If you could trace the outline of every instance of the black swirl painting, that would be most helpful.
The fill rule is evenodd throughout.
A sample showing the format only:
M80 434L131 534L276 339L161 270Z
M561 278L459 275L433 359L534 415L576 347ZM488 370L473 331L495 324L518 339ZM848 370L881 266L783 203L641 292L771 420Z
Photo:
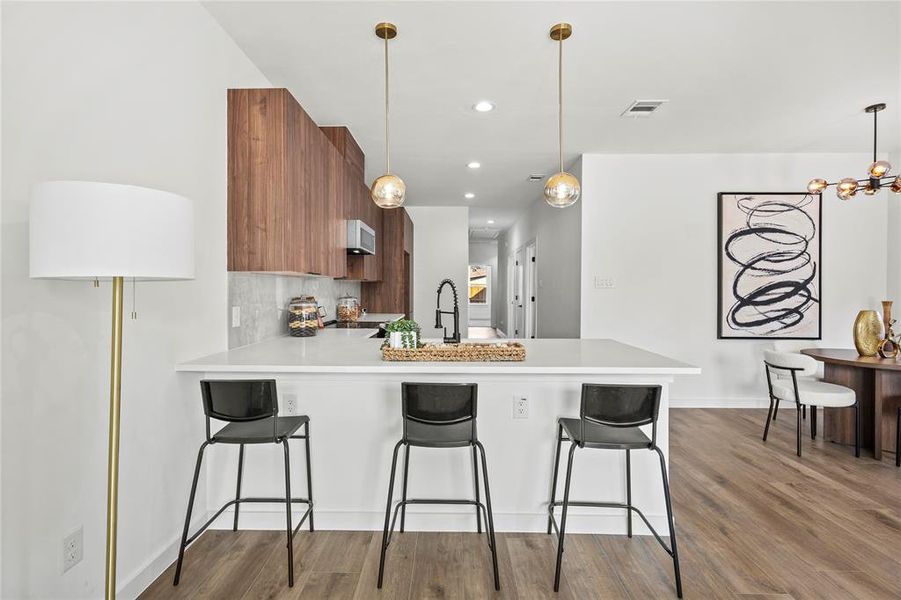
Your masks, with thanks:
M719 294L718 337L736 339L821 339L821 196L817 194L791 193L720 193L718 197L719 213Z

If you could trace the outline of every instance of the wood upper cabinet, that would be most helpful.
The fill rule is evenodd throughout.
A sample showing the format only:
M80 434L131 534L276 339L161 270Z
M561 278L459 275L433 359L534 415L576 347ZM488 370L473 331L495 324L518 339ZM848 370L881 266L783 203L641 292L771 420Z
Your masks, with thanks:
M342 278L346 271L346 229L344 225L345 204L347 199L344 158L286 89L228 89L228 270L233 271L252 271L318 274Z
M361 220L375 231L376 243L375 255L358 255L350 254L346 256L346 279L367 282L380 281L382 272L382 253L385 246L381 233L383 227L382 223L384 210L373 203L370 197L369 188L364 179L364 155L348 129L342 126L321 128L326 136L344 158L344 179L345 193L344 216L346 220Z
M363 283L361 287L361 302L366 309L372 312L402 313L411 319L413 312L413 241L414 229L412 221L404 208L383 209L381 237L383 251L381 255L381 277L379 282Z

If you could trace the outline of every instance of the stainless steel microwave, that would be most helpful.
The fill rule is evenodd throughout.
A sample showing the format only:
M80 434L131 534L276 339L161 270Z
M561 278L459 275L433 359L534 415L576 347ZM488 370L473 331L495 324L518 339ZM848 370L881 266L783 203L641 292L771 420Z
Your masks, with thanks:
M361 220L347 220L347 250L348 254L365 254L374 255L376 250L375 231Z

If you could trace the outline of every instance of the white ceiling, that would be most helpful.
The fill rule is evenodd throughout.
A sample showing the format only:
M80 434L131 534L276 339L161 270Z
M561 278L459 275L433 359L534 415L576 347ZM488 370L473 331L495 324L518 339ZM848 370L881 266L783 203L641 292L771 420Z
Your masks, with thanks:
M556 92L556 45L546 36L550 25L563 19L573 24L574 36L564 44L565 160L568 165L582 153L631 153L865 151L870 147L871 123L861 108L878 100L889 103L880 127L884 150L899 147L899 32L901 4L893 2L255 2L207 2L205 6L274 85L287 87L319 125L347 124L366 154L367 180L382 173L384 162L382 42L372 34L375 23L387 19L398 25L399 36L391 42L392 170L406 180L410 205L470 205L471 225L508 227L521 209L539 198L543 183L528 183L528 174L557 171ZM650 119L624 119L618 115L635 99L669 99L669 103ZM470 106L483 98L498 104L492 113L475 113ZM465 167L473 159L483 164L476 172ZM463 199L465 191L477 194L474 200Z

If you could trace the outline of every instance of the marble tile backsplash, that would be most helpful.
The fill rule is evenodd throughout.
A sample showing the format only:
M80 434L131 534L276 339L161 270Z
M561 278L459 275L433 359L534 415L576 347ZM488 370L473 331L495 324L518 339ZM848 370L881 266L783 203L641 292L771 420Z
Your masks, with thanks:
M288 276L269 274L238 272L228 272L228 338L229 348L234 348L287 334L287 307L291 298L303 295L312 295L327 312L327 319L333 319L337 300L341 295L350 294L360 298L360 283L313 276ZM240 306L240 327L231 327L231 315L233 306Z

